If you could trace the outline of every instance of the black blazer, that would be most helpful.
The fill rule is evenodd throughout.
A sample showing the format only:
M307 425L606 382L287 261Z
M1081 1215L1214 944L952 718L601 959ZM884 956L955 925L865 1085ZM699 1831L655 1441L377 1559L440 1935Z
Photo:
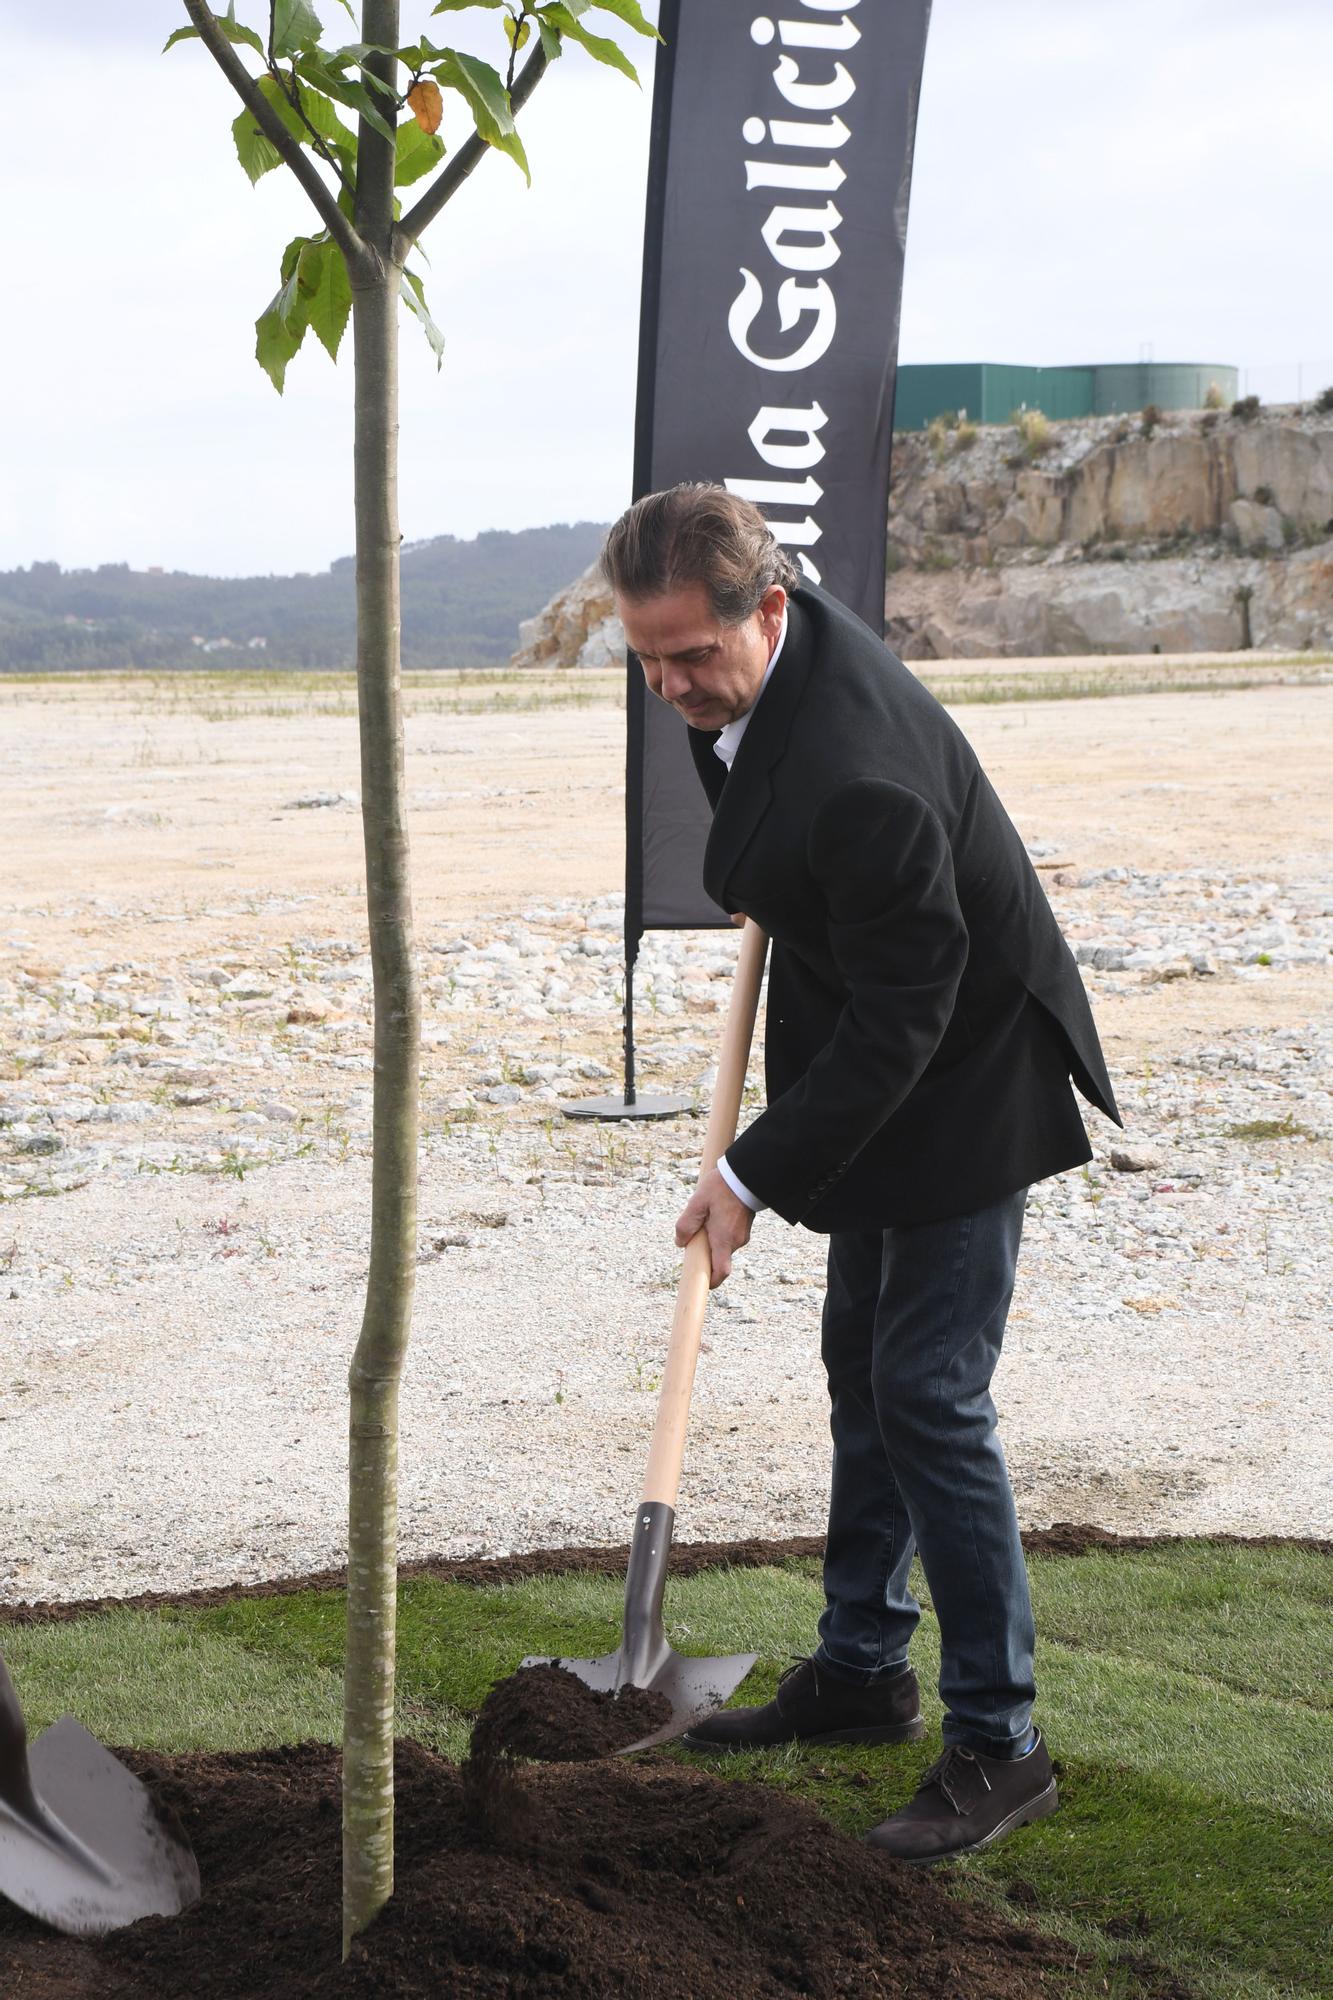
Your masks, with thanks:
M970 1212L1092 1157L1069 1078L1098 1110L1120 1122L1082 981L1024 847L965 738L940 704L860 621L824 593L804 586L791 595L785 648L744 735L729 775L714 753L715 733L689 730L690 749L715 812L703 864L706 889L725 909L751 915L773 938L766 1020L767 1108L728 1149L728 1162L742 1181L787 1220L819 1231L876 1229Z

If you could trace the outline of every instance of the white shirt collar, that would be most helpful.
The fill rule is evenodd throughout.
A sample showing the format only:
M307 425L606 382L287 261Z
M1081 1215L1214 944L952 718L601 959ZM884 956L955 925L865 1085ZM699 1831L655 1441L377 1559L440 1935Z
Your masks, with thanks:
M754 701L747 710L724 727L713 747L715 753L729 771L743 736L756 709L780 656L788 630L788 611L785 605L779 635Z

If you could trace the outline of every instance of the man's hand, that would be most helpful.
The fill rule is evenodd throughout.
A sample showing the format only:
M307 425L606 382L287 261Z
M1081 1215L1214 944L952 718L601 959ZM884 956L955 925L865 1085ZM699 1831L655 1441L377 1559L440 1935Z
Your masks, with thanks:
M749 1242L754 1214L730 1189L716 1167L701 1178L696 1189L675 1225L676 1246L684 1248L701 1229L706 1229L711 1257L710 1289L718 1287L731 1272L733 1252Z

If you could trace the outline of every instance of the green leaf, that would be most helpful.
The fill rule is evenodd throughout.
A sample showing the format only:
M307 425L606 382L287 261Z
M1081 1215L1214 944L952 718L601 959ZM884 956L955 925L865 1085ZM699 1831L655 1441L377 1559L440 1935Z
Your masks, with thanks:
M470 6L484 7L493 10L498 10L506 4L506 0L438 0L438 4L432 8L432 14L438 14L461 11Z
M540 17L587 51L595 62L602 62L614 70L620 70L634 85L638 80L638 71L622 50L602 34L590 34L564 5L564 0L556 0L555 6L544 6L540 12Z
M283 282L286 287L296 274L301 254L315 238L297 237L288 244L284 251L280 267Z
M365 85L341 76L317 56L306 55L299 58L296 66L300 76L318 91L356 111L386 138L393 139L394 128L372 100ZM356 146L352 133L334 119L340 138L323 131L307 105L307 114L350 166L354 166ZM396 95L389 91L396 104Z
M538 33L549 61L554 61L563 53L563 47L559 32L538 15L537 20Z
M248 108L243 110L233 122L231 129L240 163L253 185L266 173L281 164L281 157L276 148L259 128Z
M301 69L300 101L308 122L350 173L355 171L356 143L354 134L338 117L329 98L310 85ZM233 123L232 132L240 161L252 183L281 163L281 154L259 127L252 113L245 108ZM312 146L311 132L293 106L283 85L269 73L256 80L258 89L290 135L300 144Z
M396 141L395 186L407 186L429 172L444 155L446 146L439 136L426 134L412 117L397 127Z
M215 15L216 25L231 44L250 46L264 56L264 44L255 30L235 21L233 8L229 8L226 17ZM174 45L186 39L198 38L199 30L192 25L177 29L169 37L163 48L163 54Z
M445 338L431 316L425 302L423 282L417 273L404 270L400 282L400 289L403 300L422 326L428 341L437 359L437 371L442 365Z
M300 252L296 270L297 285L304 305L305 319L334 361L351 311L352 291L342 250L329 239L326 232L308 242Z
M531 29L531 20L526 18L520 23L515 16L506 13L503 24L504 33L511 47L516 53L521 51L529 38Z
M540 8L540 18L584 48L595 60L619 70L638 84L639 78L633 64L616 43L607 38L596 36L583 27L563 0Z
M307 325L295 267L280 290L256 322L256 359L269 376L279 394L283 393L286 368L302 345ZM289 246L287 255L301 243Z
M386 46L364 43L353 43L328 53L316 52L318 57L331 72L338 73L355 63L361 67L364 83L392 100L396 111L398 102L397 92L393 84L365 66L364 58L372 53L400 55L402 52L392 50Z
M515 125L507 91L499 74L489 65L477 58L456 50L442 50L443 60L431 65L432 72L441 85L458 91L468 103L478 135L487 143L506 153L516 161L530 184L531 177L525 153Z
M338 117L332 103L319 89L306 84L299 92L302 110L309 125L342 160L348 168L355 168L356 142L353 132ZM310 132L292 104L285 88L272 75L259 78L259 88L291 134L302 144L312 145Z
M637 32L650 38L662 40L658 30L644 16L638 0L588 0L588 5L591 10L611 12ZM576 10L581 13L586 9L581 7Z
M318 47L321 25L308 0L273 0L273 29L272 44L274 56L279 59L292 56L301 51Z

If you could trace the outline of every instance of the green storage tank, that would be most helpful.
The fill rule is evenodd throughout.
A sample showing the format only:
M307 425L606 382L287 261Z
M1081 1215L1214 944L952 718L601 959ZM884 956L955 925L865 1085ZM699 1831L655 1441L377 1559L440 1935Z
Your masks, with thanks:
M1228 406L1237 396L1238 370L1223 364L1141 362L1040 368L1009 364L977 363L903 365L898 371L894 423L897 430L922 430L941 413L964 414L982 424L1004 424L1018 408L1038 409L1054 420L1140 411L1152 403L1164 411L1203 408L1212 384Z

